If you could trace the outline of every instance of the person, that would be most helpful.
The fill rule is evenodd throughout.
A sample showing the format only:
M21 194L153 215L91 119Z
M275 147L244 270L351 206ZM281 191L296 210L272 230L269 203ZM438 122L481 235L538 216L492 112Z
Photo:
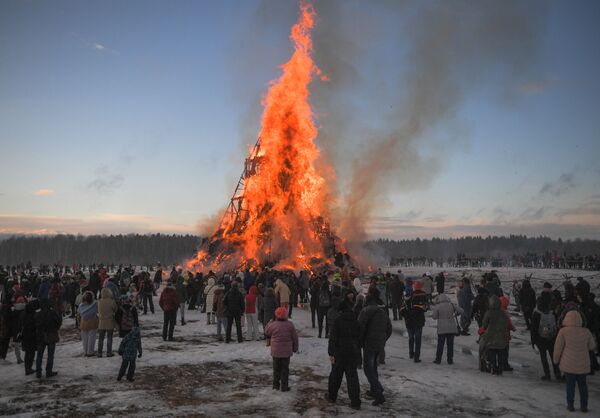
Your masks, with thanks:
M207 325L214 324L215 322L214 301L214 293L216 290L216 285L215 278L211 276L208 280L206 287L204 289L205 300L205 304L207 319Z
M458 305L462 310L459 322L461 330L461 335L469 335L469 329L472 319L472 303L474 296L471 287L470 281L468 277L463 277L461 281L458 282L459 288L457 294L457 299Z
M185 311L186 305L188 298L188 293L186 284L184 282L184 278L181 269L177 275L176 282L176 291L179 307L181 318L181 324L183 327L186 323L185 318Z
M329 334L328 351L331 363L331 369L328 382L328 389L327 398L330 402L335 403L337 399L338 393L344 374L346 375L347 386L352 408L359 411L361 405L360 394L360 387L357 368L361 363L360 336L360 325L356 318L352 309L353 305L349 298L345 298L338 307L339 313L338 317L333 323Z
M440 294L444 293L445 288L446 272L441 272L436 276L435 280L436 286L436 291L439 295Z
M294 324L287 319L287 309L283 307L278 307L275 312L275 320L268 323L267 327L265 331L265 335L270 341L271 355L273 359L273 389L285 392L290 391L289 380L289 369L290 359L293 353L297 353L299 348L298 336Z
M392 334L392 326L389 317L384 309L380 308L378 304L379 298L379 293L376 287L371 287L367 296L365 305L360 314L358 320L361 327L361 334L360 341L363 352L363 367L364 373L368 380L370 385L370 390L367 395L374 398L373 405L376 406L385 403L384 390L379 380L378 371L378 357L385 347L386 342Z
M414 360L415 364L421 362L420 358L422 337L422 330L425 324L425 313L427 310L427 296L421 289L421 282L414 282L415 288L401 310L401 314L404 318L409 339L409 358Z
M115 320L118 325L119 331L119 337L123 338L135 327L139 327L139 323L138 314L137 308L133 305L131 299L126 295L121 296L121 305L118 309L115 315Z
M59 341L59 330L62 324L62 316L52 308L51 303L48 299L40 299L40 311L35 314L36 333L37 345L36 370L36 378L42 378L42 366L44 353L47 348L46 373L46 377L49 378L57 375L57 372L53 371L54 359L56 345Z
M225 313L224 298L225 293L224 292L223 286L219 284L216 288L213 294L213 298L214 308L210 308L210 310L214 311L216 316L217 333L217 337L218 341L223 341L222 331L226 331L227 325L227 317Z
M265 295L263 299L263 331L269 322L275 318L275 311L278 306L275 296L274 289L272 288L266 288Z
M400 318L400 311L403 301L404 289L404 285L399 276L397 275L393 275L390 282L389 286L389 290L391 302L393 317L394 322Z
M339 313L338 308L339 304L343 301L344 298L341 292L341 287L337 286L332 286L331 298L330 302L330 306L327 312L326 319L326 331L325 336L328 337L332 324L336 320Z
M274 290L277 302L280 307L289 308L291 292L287 284L280 278L276 280Z
M101 290L101 298L98 302L98 313L99 319L98 332L99 336L98 341L98 357L102 357L103 353L104 338L107 337L107 357L115 356L112 351L113 335L114 329L116 326L115 316L117 312L118 308L113 296L112 292L107 286Z
M79 326L84 353L84 357L91 357L96 355L95 344L96 346L96 336L99 323L98 312L98 306L93 294L91 291L86 291L83 296L81 303L78 308L78 317L80 326Z
M247 335L246 339L252 341L252 340L259 341L259 331L257 314L256 310L257 294L257 288L255 285L251 285L249 289L249 293L245 297L245 313L247 329Z
M426 293L428 301L428 303L431 303L433 290L433 281L430 272L427 272L422 276L421 280L423 287L422 285L422 290Z
M518 280L514 280L512 286L512 293L516 308L515 307L516 312L520 312L520 302L519 297L521 286Z
M482 326L483 319L489 307L489 293L485 287L481 286L477 288L477 295L474 299L472 304L472 308L471 319L475 319L480 329Z
M154 275L153 281L154 291L158 291L162 282L162 278L163 272L161 264L159 263L156 271Z
M490 297L489 307L482 322L482 326L480 330L481 338L484 347L490 364L493 375L502 375L503 369L505 362L504 356L506 352L505 350L509 343L510 336L509 323L508 317L501 311L500 300L495 294Z
M447 363L452 366L453 362L453 349L454 337L458 331L457 328L456 315L459 315L463 313L462 308L454 306L447 295L443 293L437 296L437 302L432 309L432 318L437 320L437 332L438 336L437 343L436 357L434 361L435 364L440 364L443 353L445 342L447 346Z
M548 354L552 360L554 346L558 331L557 319L550 308L550 295L546 293L541 295L537 302L537 307L532 316L531 327L530 331L531 337L531 344L534 349L537 346L542 364L544 375L540 378L543 380L551 380L550 370L547 358ZM563 380L557 363L552 362L554 374L557 380Z
M173 335L177 316L177 312L179 305L177 294L173 286L173 282L169 279L165 288L161 294L159 301L159 305L163 311L163 341L173 341L174 339Z
M24 359L25 375L29 375L34 373L33 366L37 349L37 340L35 316L37 311L40 307L40 302L37 298L28 302L27 303L25 309L21 314L21 318L20 322L21 326L20 330L21 338L21 344L24 355Z
M588 391L586 379L586 375L590 372L591 366L590 358L587 352L595 350L595 343L593 337L590 331L582 326L582 317L575 311L568 311L562 323L563 327L558 332L554 347L553 360L564 374L566 382L567 409L574 412L574 406L575 386L577 385L579 389L581 412L588 412Z
M517 331L513 324L510 315L508 311L509 302L510 302L508 297L502 293L501 289L501 295L499 299L502 313L506 316L508 321L509 337L509 341L504 350L504 354L502 355L503 362L501 366L503 371L513 372L513 369L509 363L509 352L511 336L510 332Z
M138 326L135 326L121 341L118 352L122 357L122 361L120 369L116 380L121 381L122 377L127 373L127 380L131 382L134 381L134 376L136 365L136 358L142 358L142 348L140 331Z
M318 324L318 338L322 338L323 325L323 321L326 320L327 314L331 304L331 293L329 287L329 283L327 279L323 280L323 281L319 290L319 295L317 316ZM327 338L327 327L325 327L325 338Z
M238 282L234 281L231 286L231 289L224 295L224 304L227 314L227 324L225 340L226 343L230 343L233 323L235 322L237 335L237 339L238 343L243 342L243 339L241 325L241 317L245 307L244 297L240 291Z
M519 293L519 301L521 305L521 309L526 325L527 330L530 330L530 324L532 315L534 310L536 306L536 295L534 290L531 285L530 281L526 279L527 280L523 280L522 286Z
M153 300L153 297L155 293L154 286L150 278L149 274L143 271L141 281L142 283L140 292L142 296L143 306L143 314L145 315L147 314L148 306L149 305L151 313L154 314L155 312Z

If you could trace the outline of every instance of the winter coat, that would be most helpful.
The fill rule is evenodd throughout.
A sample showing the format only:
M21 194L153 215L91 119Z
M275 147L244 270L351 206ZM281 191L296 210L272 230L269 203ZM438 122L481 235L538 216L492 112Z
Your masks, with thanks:
M335 286L331 296L331 303L329 308L327 312L326 321L327 326L330 328L337 318L339 314L339 309L340 303L344 300L341 294L341 290L339 287Z
M135 361L138 353L141 357L142 353L141 337L139 327L134 327L128 334L123 337L119 346L118 353L122 356L123 360L130 361Z
M472 306L472 318L479 318L479 320L482 320L487 312L489 305L489 294L485 288L479 288L477 296L474 298Z
M361 362L360 335L360 325L350 307L344 302L338 317L333 324L329 333L328 351L329 355L334 357L337 361L346 363L347 362L357 367Z
M455 306L450 302L449 297L443 293L437 297L437 302L432 309L432 318L437 320L437 331L438 335L451 334L457 334L457 325L455 315L463 313L463 309Z
M212 277L210 277L204 290L204 295L206 295L206 307L207 312L209 312L213 309L214 301L214 292L215 292L217 288L215 284L215 279Z
M288 320L281 320L277 319L269 322L265 330L266 337L270 339L271 353L272 357L279 358L288 358L292 356L292 353L298 351L298 336L294 324Z
M176 311L179 307L179 304L177 294L175 290L172 286L167 286L163 291L159 299L159 305L164 312Z
M93 330L98 328L99 323L98 312L98 308L97 301L93 300L91 304L81 303L78 308L78 314L80 318L80 330L85 331Z
M358 294L359 294L363 293L362 282L360 278L356 277L353 282L354 289L355 289Z
M222 318L225 313L226 308L224 304L224 296L225 294L223 288L217 287L218 288L214 291L213 298L214 307L210 307L209 312L214 311L216 315L216 318Z
M319 304L318 297L319 299L320 282L316 279L311 283L309 293L310 291L310 305L311 309L317 309Z
M510 339L509 320L506 314L501 310L499 298L495 295L490 298L490 305L483 320L482 326L486 330L482 336L485 348L496 349L503 349L507 347Z
M380 351L385 347L385 343L392 333L392 326L388 315L384 309L377 305L375 301L368 301L366 306L360 312L358 320L360 324L361 330L360 342L362 348L375 351Z
M38 347L45 344L56 344L59 340L59 330L62 323L62 319L59 313L52 309L48 300L44 300L40 301L41 310L35 314L34 318L36 326L36 338Z
M421 290L414 291L401 309L400 313L404 317L407 328L414 329L423 327L425 324L425 313L427 309L427 295Z
M539 348L549 348L554 342L556 338L556 334L552 340L544 338L539 335L539 328L542 314L552 314L556 323L557 323L556 318L551 311L547 310L546 312L542 312L537 310L533 314L531 320L530 332L531 338L531 342ZM558 330L558 324L557 327Z
M563 323L563 327L559 331L555 342L553 360L555 364L559 364L560 370L566 373L577 374L587 374L591 371L589 352L595 349L595 344L594 339L589 329L582 327L582 321L580 315L574 311L570 311L565 316Z
M109 288L105 287L101 292L101 298L98 302L98 313L99 321L98 330L113 330L116 326L116 322L115 317L118 308L116 303L113 298L113 294Z
M256 313L257 290L256 286L252 285L249 289L249 293L245 298L245 313L249 314L253 314Z
M139 327L139 322L137 309L130 302L126 302L118 309L115 316L115 320L118 325L119 329L119 336L122 338L134 328L132 327Z
M472 302L474 298L470 283L465 283L464 287L457 290L457 298L458 306L463 309L463 314L470 318L472 314Z
M279 304L280 305L284 303L289 303L290 301L290 292L291 294L289 287L280 279L279 278L276 282L275 287L274 289L276 298Z
M427 295L431 295L433 291L433 282L431 277L429 276L425 276L421 278L422 285L422 289Z
M241 316L244 311L245 304L244 301L244 297L237 287L233 286L224 296L224 304L226 308L227 316L230 317Z
M390 281L389 289L392 305L400 305L403 299L404 289L404 285L397 276Z
M28 351L37 350L36 324L35 319L36 311L39 307L39 301L34 300L27 303L25 310L21 314L21 327L20 331L21 335L21 343L23 351Z
M524 280L521 288L519 292L519 301L521 308L525 311L533 311L536 305L536 295L529 281Z
M184 278L182 276L178 276L176 284L176 292L179 305L180 304L184 303L187 301L188 297L188 292L187 287L184 282Z
M62 314L64 307L63 302L65 290L61 283L54 283L50 289L48 294L48 298L51 302L53 307L57 312Z
M113 298L115 301L119 300L121 293L119 287L111 280L106 280L104 288L101 290L108 289L111 291Z
M264 296L263 303L263 307L264 311L263 316L263 320L266 325L270 320L274 318L276 308L280 305L278 305L274 295L270 295L268 291Z

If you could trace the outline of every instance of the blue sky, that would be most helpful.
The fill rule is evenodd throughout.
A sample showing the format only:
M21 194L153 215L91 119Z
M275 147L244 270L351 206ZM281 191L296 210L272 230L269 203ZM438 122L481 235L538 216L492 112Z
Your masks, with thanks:
M247 144L254 141L260 119L260 98L291 52L287 34L297 12L294 1L264 3L256 1L178 1L76 2L2 1L0 9L0 233L32 233L195 232L226 205L239 175ZM471 90L458 107L456 117L427 131L420 145L422 154L444 151L433 179L417 187L387 187L367 226L372 236L415 237L521 233L552 236L600 238L600 79L600 2L579 1L550 3L534 66L518 84L500 86L494 76ZM393 52L398 45L380 36L354 64L360 69L370 69L364 84L354 83L348 100L360 106L363 92L385 80L387 66L403 71L405 55ZM364 101L363 118L379 123L378 106ZM366 3L355 1L346 6L361 11ZM316 25L330 25L324 15ZM381 24L396 25L393 16ZM328 108L318 108L319 114L328 114ZM326 127L327 115L317 122Z

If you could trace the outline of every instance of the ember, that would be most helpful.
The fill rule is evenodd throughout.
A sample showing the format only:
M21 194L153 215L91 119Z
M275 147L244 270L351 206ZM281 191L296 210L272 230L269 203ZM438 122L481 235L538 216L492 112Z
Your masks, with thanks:
M187 262L187 268L197 270L219 270L260 265L276 266L280 268L302 269L336 260L337 265L343 264L348 258L340 255L341 243L330 230L328 200L324 177L316 170L315 163L319 156L319 150L314 142L319 132L313 121L313 114L309 101L309 85L315 75L325 79L311 57L312 43L310 32L314 25L315 11L310 4L302 2L299 20L290 31L295 51L289 61L282 65L283 75L271 84L265 99L259 138L246 159L243 171L232 198L217 230L205 242L195 257Z

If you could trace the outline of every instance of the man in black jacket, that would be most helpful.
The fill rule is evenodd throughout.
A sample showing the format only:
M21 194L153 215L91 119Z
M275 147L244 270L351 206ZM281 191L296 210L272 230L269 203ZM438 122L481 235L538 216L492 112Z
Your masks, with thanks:
M339 306L340 314L332 325L329 335L328 352L332 365L328 383L328 392L327 399L331 402L335 403L337 399L338 391L345 373L348 388L348 392L351 402L351 408L358 410L361 404L360 397L360 386L358 377L357 368L361 361L360 344L360 327L359 323L355 318L352 308L352 303L345 299Z
M406 302L401 312L404 317L409 338L409 357L414 360L415 364L421 362L420 358L421 350L422 330L425 324L425 314L428 305L427 300L427 295L421 289L421 283L417 281L413 284L414 288L412 295Z
M370 384L370 391L366 394L374 398L373 406L382 404L385 400L383 393L383 388L379 380L377 366L378 368L378 358L380 354L384 349L386 341L392 335L392 327L391 322L384 308L378 307L379 293L376 287L371 287L366 298L365 307L360 313L358 320L361 327L361 335L360 340L363 351L363 364L364 372Z
M523 280L522 286L519 295L519 300L521 305L521 309L523 313L524 319L526 323L527 330L530 330L530 324L532 315L534 310L536 306L536 296L535 292L532 287L529 280Z
M403 283L398 275L393 275L388 287L390 295L393 315L393 320L398 320L400 316L399 313L400 309L403 303L404 288L405 288Z
M231 342L231 334L233 322L235 320L237 335L237 339L239 343L243 342L241 326L241 316L244 311L245 304L244 301L244 297L238 288L239 284L234 281L231 286L231 288L224 297L224 307L225 305L228 319L226 331L226 343Z
M53 370L54 355L56 344L59 340L59 332L62 322L62 317L52 308L48 299L42 299L40 302L41 311L35 314L36 334L37 341L36 374L37 378L42 378L42 364L44 352L47 348L48 355L46 365L46 377L52 377L58 375Z

